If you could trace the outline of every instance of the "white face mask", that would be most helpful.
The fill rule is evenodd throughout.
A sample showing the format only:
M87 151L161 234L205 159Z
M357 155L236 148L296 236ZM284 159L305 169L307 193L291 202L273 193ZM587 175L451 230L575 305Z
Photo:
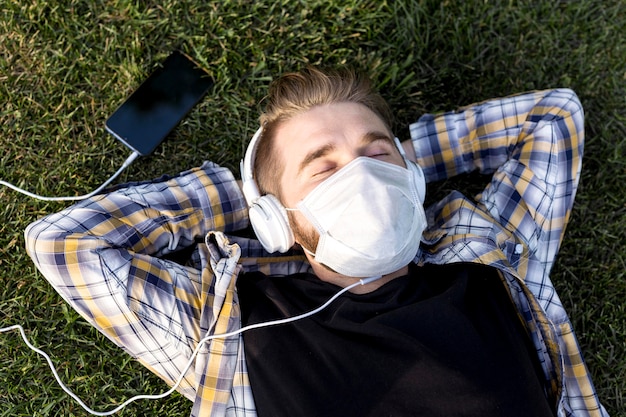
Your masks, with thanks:
M425 180L420 168L412 162L406 161L408 169L367 157L358 157L313 189L293 210L299 210L311 223L321 236L314 254L305 248L320 263L341 274L353 277L368 277L389 274L407 265L415 257L426 222L423 206L425 187Z

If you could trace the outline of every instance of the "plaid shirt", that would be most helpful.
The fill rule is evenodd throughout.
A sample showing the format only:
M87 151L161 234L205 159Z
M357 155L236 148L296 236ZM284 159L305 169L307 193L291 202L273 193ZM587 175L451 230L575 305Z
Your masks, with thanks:
M228 170L206 162L202 167L156 181L128 184L32 223L26 231L27 250L38 268L67 302L109 338L167 382L173 384L202 337L240 329L240 312L235 286L236 278L241 271L260 270L268 274L289 274L310 270L305 258L297 251L278 256L267 255L257 241L229 235L248 226L247 209L234 177ZM529 93L472 105L454 112L423 116L409 127L418 162L430 182L479 169L483 173L494 173L490 184L473 200L455 191L427 210L429 222L416 263L476 262L497 267L510 290L511 298L528 328L554 398L558 398L558 416L607 416L597 397L568 318L548 276L569 218L577 186L583 149L583 110L574 92L564 89ZM241 335L205 343L178 391L193 401L192 416L257 415L247 373Z

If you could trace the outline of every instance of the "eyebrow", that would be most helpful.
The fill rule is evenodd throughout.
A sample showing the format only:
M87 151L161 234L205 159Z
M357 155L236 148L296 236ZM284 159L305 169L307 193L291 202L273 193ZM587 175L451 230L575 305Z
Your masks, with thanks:
M310 151L299 164L297 175L300 175L303 170L309 165L316 160L323 157L336 149L336 146L332 143L328 143ZM385 141L395 146L392 138L388 134L377 131L371 131L364 134L361 139L361 143L364 145L368 145L374 142L381 141Z

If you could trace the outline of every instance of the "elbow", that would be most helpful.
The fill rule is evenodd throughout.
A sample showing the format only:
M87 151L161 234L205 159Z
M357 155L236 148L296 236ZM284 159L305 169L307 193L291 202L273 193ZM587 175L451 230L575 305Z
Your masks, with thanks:
M39 249L37 247L40 242L39 237L41 228L41 224L42 220L41 219L28 225L24 231L25 247L28 254L37 264L35 255Z
M582 140L582 134L584 130L584 110L580 98L572 89L566 88L561 89L555 90L555 94L559 101L559 106L563 115L572 121L577 131L579 132Z
M24 232L25 244L26 252L38 270L46 275L44 272L46 268L46 263L45 259L50 258L42 255L47 252L50 252L48 248L50 244L49 240L42 237L43 230L45 223L45 219L41 219L28 225Z
M50 221L47 216L34 222L27 226L24 232L25 246L27 253L37 268L43 273L49 266L53 265L58 267L65 262L66 256L59 256L56 252L59 247L66 247L64 241L66 234L62 231L55 227L54 222Z
M550 109L546 115L548 119L561 133L560 137L569 138L567 146L578 149L578 153L582 156L584 145L584 110L581 101L577 95L572 89L566 88L554 89L546 96L541 104L545 108Z

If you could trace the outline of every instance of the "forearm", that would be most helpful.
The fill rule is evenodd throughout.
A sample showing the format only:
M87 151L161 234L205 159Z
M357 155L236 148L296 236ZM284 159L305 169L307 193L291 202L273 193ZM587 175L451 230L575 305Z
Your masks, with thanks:
M247 209L236 181L228 170L209 163L166 180L138 183L121 187L108 194L98 196L72 206L60 212L44 217L28 227L25 234L28 252L36 259L42 251L37 249L48 242L62 241L68 237L94 238L106 247L121 248L135 252L158 256L184 247L194 242L195 238L204 236L208 230L233 231L247 227Z
M497 99L471 105L452 112L422 116L419 121L410 126L412 141L417 161L422 167L428 181L437 181L478 169L482 173L492 173L511 158L516 158L532 167L543 155L530 153L516 154L523 148L533 148L528 142L535 139L533 131L545 124L552 124L560 131L553 139L565 138L555 145L562 149L575 147L580 144L572 144L566 139L572 137L581 137L580 143L582 147L582 112L578 100L570 89L541 91ZM557 118L564 121L557 123Z
M189 298L198 293L201 272L159 258L163 255L187 246L208 230L232 230L247 226L247 210L235 181L228 171L211 165L207 165L166 181L135 184L72 206L58 213L47 216L30 225L25 232L27 250L39 270L61 295L85 317L109 336L122 345L124 328L132 335L136 326L143 327L137 314L143 307L141 297L152 297L146 292L148 287L158 288L158 295L167 292L177 295L190 294ZM181 318L171 317L172 322L185 320ZM180 315L189 313L184 308Z

